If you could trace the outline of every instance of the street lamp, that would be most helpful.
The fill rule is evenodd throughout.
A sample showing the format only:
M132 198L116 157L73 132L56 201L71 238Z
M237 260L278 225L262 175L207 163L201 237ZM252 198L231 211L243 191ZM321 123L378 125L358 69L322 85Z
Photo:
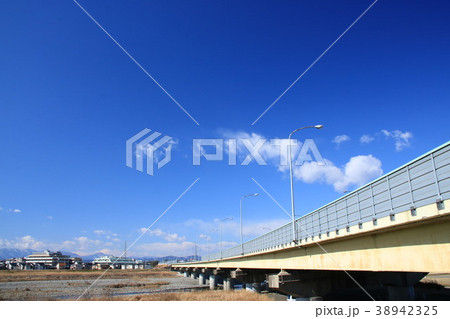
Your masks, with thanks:
M259 194L257 193L253 194L246 195L240 198L240 228L241 246L241 255L244 255L243 240L243 231L242 214L242 200L247 197L254 196L259 196Z
M295 214L294 198L293 179L292 156L291 143L291 139L292 135L298 131L308 128L313 128L320 129L324 126L322 125L317 125L313 126L308 126L300 128L297 129L291 132L289 136L289 151L290 171L290 177L291 197L292 221L292 226L293 242L296 243L297 241L296 235Z
M234 219L231 217L227 217L229 218L219 219L219 223L220 239L220 259L222 259L223 244L222 243L222 222L229 220L230 220Z
M206 246L206 250L208 257L208 261L209 259L210 252L209 245L209 241L210 237L207 235L200 235L199 237L206 240L207 245Z

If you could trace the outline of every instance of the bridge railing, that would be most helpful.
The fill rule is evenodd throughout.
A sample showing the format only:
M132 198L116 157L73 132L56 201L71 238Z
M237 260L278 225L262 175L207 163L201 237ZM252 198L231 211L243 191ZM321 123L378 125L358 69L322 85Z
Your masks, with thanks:
M338 231L349 231L349 227L372 221L375 225L379 218L390 216L394 219L396 213L410 210L414 213L415 208L445 200L450 198L450 141L441 146L360 188L296 220L297 238L301 243L317 236L322 237ZM260 252L267 249L273 249L292 242L292 224L290 223L244 243L244 254ZM203 257L202 260L213 260L241 255L241 245L223 251Z

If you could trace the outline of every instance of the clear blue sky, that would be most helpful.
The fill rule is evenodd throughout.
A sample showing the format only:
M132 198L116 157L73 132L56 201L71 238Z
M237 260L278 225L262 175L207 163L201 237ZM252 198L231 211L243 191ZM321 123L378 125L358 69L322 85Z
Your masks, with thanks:
M192 166L192 139L228 137L246 133L271 138L286 138L293 129L304 125L324 124L323 130L309 130L297 134L298 139L313 138L323 157L329 161L329 169L321 171L297 170L295 186L299 216L341 196L343 189L335 186L343 178L348 190L395 168L449 140L450 64L450 5L448 1L379 1L252 127L253 122L373 1L99 1L79 0L80 4L199 121L199 127L140 69L125 54L73 1L34 1L10 0L0 2L0 248L62 249L85 254L99 251L119 253L125 240L131 243L139 234L139 229L150 225L197 177L201 180L132 248L131 255L193 254L193 242L198 242L200 253L216 249L219 238L215 218L234 217L233 221L224 226L224 242L238 242L239 197L259 191L261 196L244 200L246 240L287 221L287 216L250 178L255 178L288 210L290 200L288 175L272 162L267 165L228 166L226 162L202 162L201 166ZM150 176L125 166L125 141L146 127L177 139L171 162ZM364 135L368 135L364 143L359 140Z

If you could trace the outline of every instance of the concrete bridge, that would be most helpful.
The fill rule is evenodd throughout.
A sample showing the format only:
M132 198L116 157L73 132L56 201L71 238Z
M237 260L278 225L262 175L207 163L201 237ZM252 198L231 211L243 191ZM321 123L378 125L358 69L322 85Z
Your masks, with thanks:
M224 289L232 289L233 283L238 281L259 291L262 282L267 283L269 288L298 297L310 297L319 296L331 299L345 298L345 294L352 295L351 299L406 300L414 298L413 285L429 273L450 273L450 141L374 181L296 220L297 238L292 238L292 224L288 224L244 244L244 249L240 246L209 256L204 256L201 262L188 263L173 265L173 269L198 278L202 285L208 280L212 290L222 281Z

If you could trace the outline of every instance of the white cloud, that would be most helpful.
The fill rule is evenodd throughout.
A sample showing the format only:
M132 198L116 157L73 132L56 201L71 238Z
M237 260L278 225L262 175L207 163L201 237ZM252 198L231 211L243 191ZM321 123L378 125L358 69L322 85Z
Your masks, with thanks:
M206 234L201 234L200 233L199 238L203 239L207 241L210 241L211 240L211 236L205 235Z
M316 158L314 162L311 158L300 165L294 166L294 174L296 179L309 183L322 182L333 186L336 191L341 192L348 190L348 188L356 186L361 186L382 175L383 171L381 167L382 165L380 160L371 155L359 155L353 157L342 167L338 167L329 160L322 161ZM287 152L282 152L283 148L279 146L267 142L259 151L263 158L276 167L281 172L285 172L289 169L288 165L281 165L282 161L288 158L287 147L283 149ZM233 138L239 141L241 139L248 139L255 145L257 140L264 139L264 136L254 133L222 131L223 138ZM395 138L397 150L409 144L407 140L413 135L408 132L395 131L391 133L385 131ZM334 138L332 142L338 146L342 143L350 140L349 135L339 135ZM371 135L364 135L359 139L363 143L368 143L374 139ZM238 154L243 152L248 153L244 145L238 142L237 147ZM293 155L300 151L301 143L293 148ZM224 230L229 227L232 223L223 223ZM206 225L211 229L214 225ZM278 163L273 160L279 159ZM203 229L203 231L208 231L208 229Z
M17 237L13 239L4 239L0 238L0 248L32 249L30 250L41 251L48 249L54 251L61 250L70 251L82 256L105 250L106 247L114 247L115 243L108 241L94 240L84 236L82 236L56 243L46 242L39 240L29 235L21 237ZM116 246L115 249L109 249L110 252L114 251L117 254L121 252L121 247Z
M368 144L374 140L374 137L370 136L372 135L365 134L360 137L360 142L364 144Z
M414 135L410 132L403 132L399 130L389 131L385 130L381 130L381 132L387 137L385 138L390 138L394 139L397 152L402 150L406 147L410 147L410 141L409 141L413 136Z
M280 152L280 147L272 144L267 141L264 136L260 135L256 133L239 132L223 131L222 136L227 139L225 142L225 152L229 153L230 150L229 145L229 139L235 139L237 143L236 144L238 159L238 165L249 153L247 148L242 141L247 139L252 145L256 145L260 140L266 140L266 141L259 150L259 153L265 161L276 160L283 156L287 158L287 153Z
M160 229L151 229L146 232L147 228L143 226L140 230L141 233L147 232L146 233L151 236L161 237L170 242L185 241L186 237L185 236L181 236L176 233L171 233L165 232Z
M103 241L90 239L89 238L84 236L82 236L74 238L75 243L76 242L78 249L83 250L84 250L90 247L91 246L99 246L105 243L101 242Z
M95 230L92 232L98 236L105 236L106 239L112 239L110 238L115 237L119 235L108 230Z
M0 238L0 247L7 248L25 249L42 250L45 248L45 243L42 242L36 239L29 235L28 235L21 237L17 237L13 240L3 239Z
M52 220L55 218L52 216L46 216L47 219Z
M301 180L307 183L322 182L332 185L336 191L342 192L353 186L361 186L382 175L381 161L371 155L360 155L351 158L342 169L334 165L331 161L325 160L327 165L323 166L319 165L315 162L310 162L294 168L294 176L299 180Z
M335 137L332 141L334 143L338 146L342 143L350 140L350 137L347 135L339 135Z
M63 241L62 246L65 247L72 247L76 245L76 242L75 241L67 240L65 241Z
M116 243L115 242L99 240L100 239L92 239L85 236L81 236L71 239L73 240L63 242L63 245L59 245L59 249L70 250L81 256L99 252L102 252L106 254L120 254L122 251L122 247ZM112 249L106 249L106 247L115 247Z
M3 211L6 213L14 213L19 214L17 213L22 213L22 210L15 208L17 209L10 209L12 208L6 209L5 209L2 207L0 207L0 212Z

